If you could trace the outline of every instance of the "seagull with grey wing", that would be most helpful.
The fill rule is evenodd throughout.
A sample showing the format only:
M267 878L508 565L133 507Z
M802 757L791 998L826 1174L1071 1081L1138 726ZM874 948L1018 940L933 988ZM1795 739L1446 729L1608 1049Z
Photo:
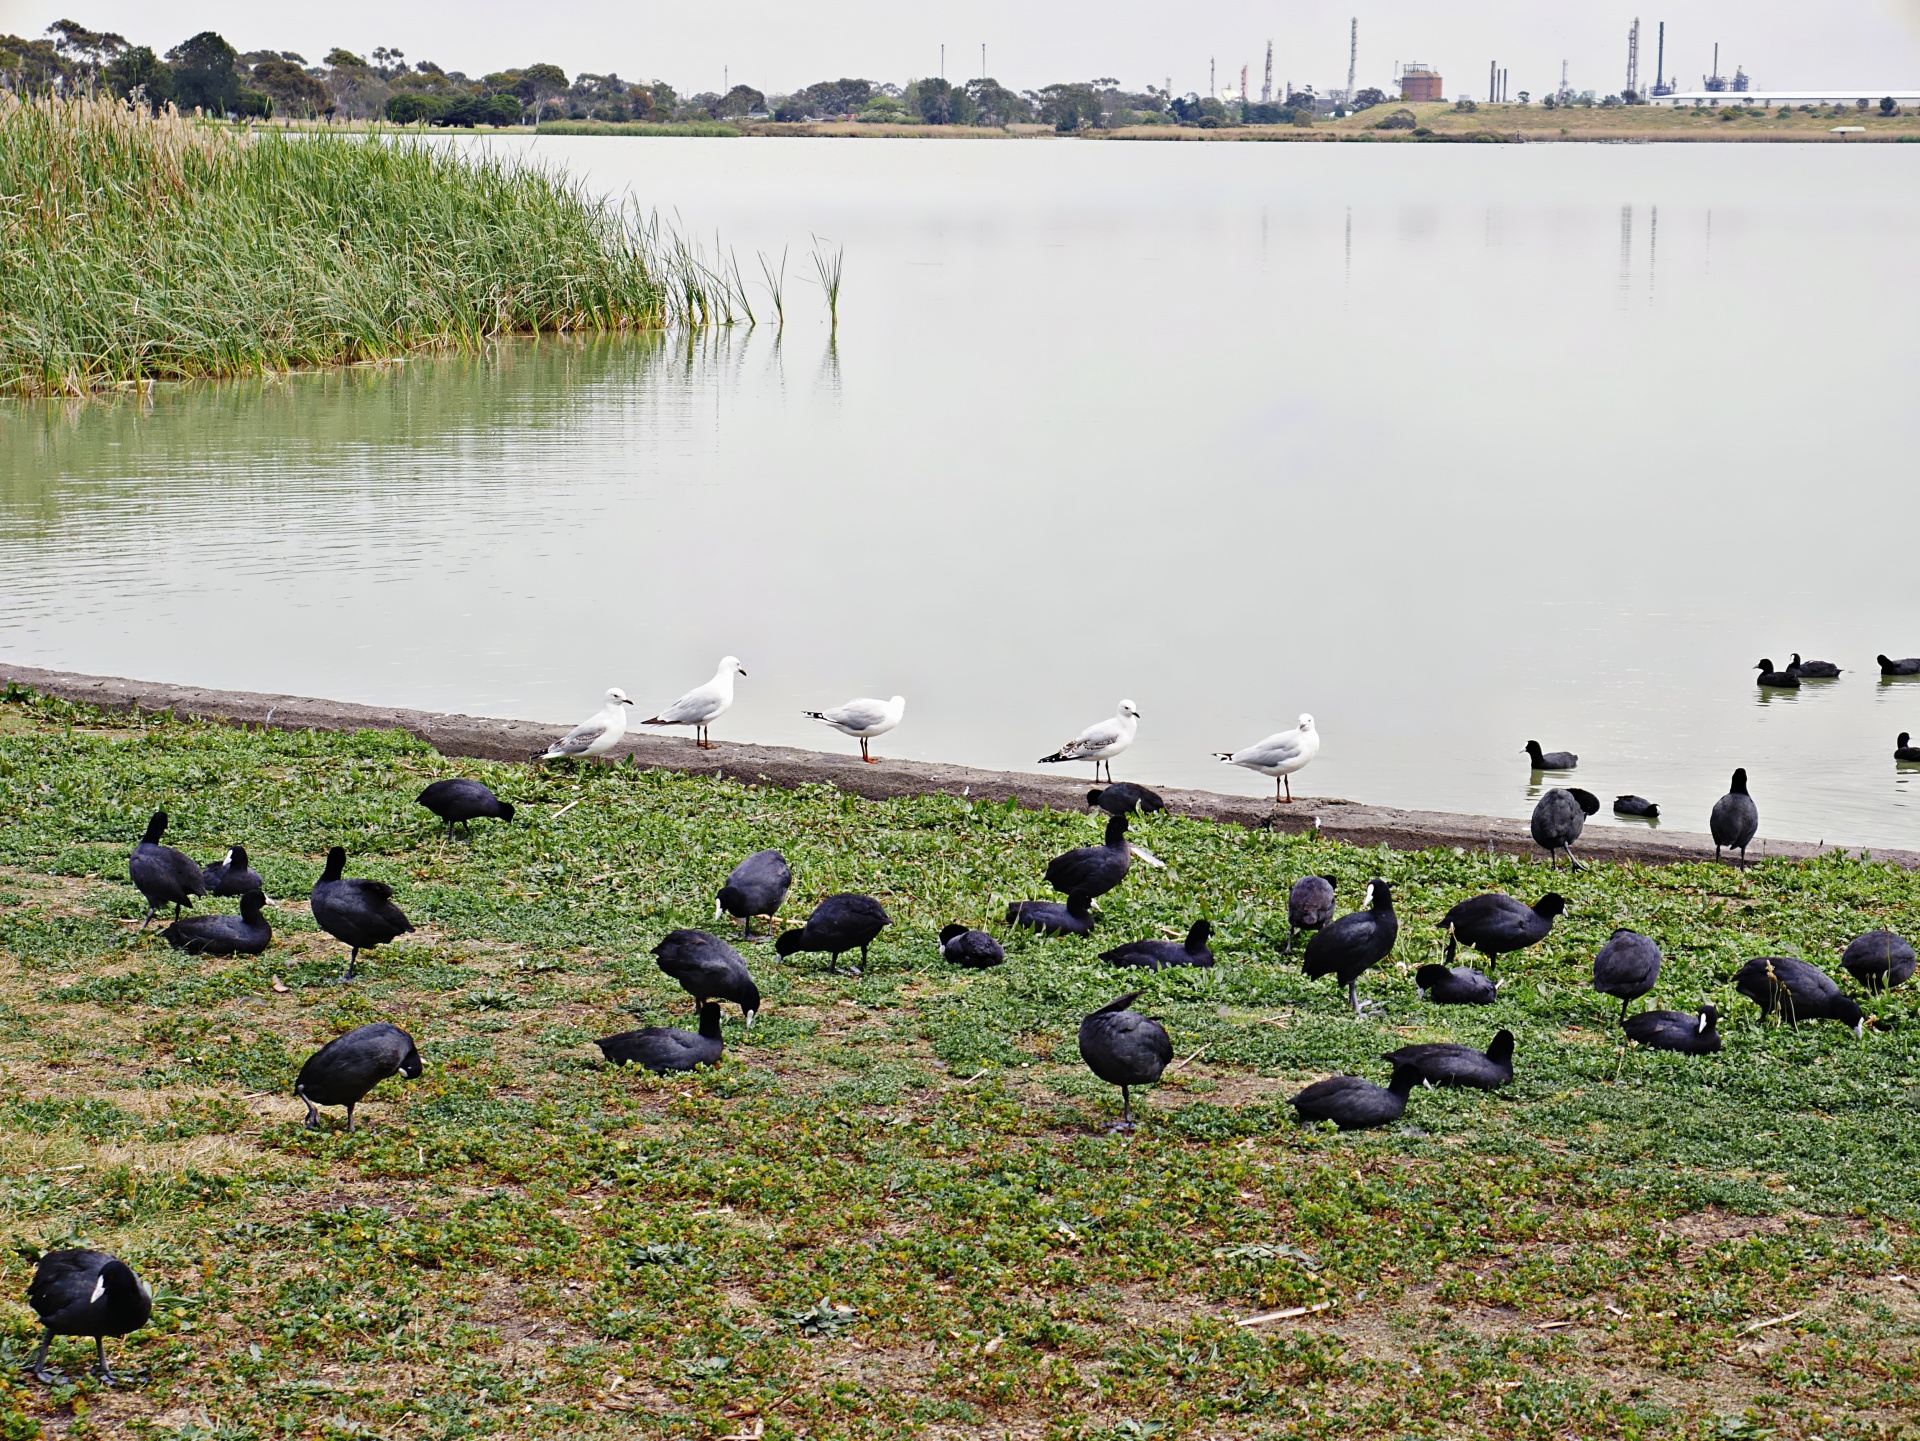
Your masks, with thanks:
M1107 781L1111 781L1111 758L1125 751L1135 739L1140 714L1131 700L1123 699L1118 702L1117 715L1091 725L1052 754L1041 758L1039 763L1053 763L1084 760L1093 762L1095 768L1094 781L1099 782L1102 762L1107 766Z
M878 763L869 750L870 741L896 728L904 716L905 701L903 696L896 695L886 701L870 698L853 699L840 707L823 711L805 711L801 714L859 740L863 762Z
M1279 732L1241 750L1214 754L1219 760L1246 768L1276 779L1275 805L1283 802L1282 786L1285 803L1291 803L1289 776L1312 761L1320 749L1320 739L1311 714L1302 714L1295 729Z
M708 683L685 694L657 715L641 723L650 726L690 725L695 728L695 744L701 749L716 749L708 735L708 725L730 707L734 699L734 677L747 674L737 657L727 656L721 659L715 677Z
M535 761L567 757L595 757L609 751L624 738L627 724L627 709L633 702L616 686L605 693L605 703L602 709L535 756Z

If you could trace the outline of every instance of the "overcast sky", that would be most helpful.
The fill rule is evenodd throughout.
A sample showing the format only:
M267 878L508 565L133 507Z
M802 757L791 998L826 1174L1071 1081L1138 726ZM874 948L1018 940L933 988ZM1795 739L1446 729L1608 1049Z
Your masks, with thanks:
M380 44L472 74L540 61L634 79L665 78L684 93L720 88L724 75L773 93L842 74L898 82L939 71L943 42L949 80L979 74L981 43L987 44L987 71L1016 89L1110 74L1132 87L1171 80L1178 91L1205 90L1210 57L1217 60L1220 86L1235 85L1243 63L1257 92L1266 41L1274 41L1276 80L1334 89L1345 82L1349 16L1360 18L1359 85L1389 86L1396 61L1420 60L1440 68L1450 94L1484 91L1491 59L1509 68L1511 91L1543 92L1556 84L1563 58L1575 89L1619 90L1633 7L1571 0L1365 0L1290 0L1283 4L1226 0L956 0L945 5L902 5L896 0L732 0L725 4L661 4L644 0L329 0L329 4L265 5L253 0L0 0L0 30L32 37L63 16L162 50L203 29L216 29L239 49L291 49L314 62L336 44L363 54ZM1741 64L1763 87L1840 86L1920 88L1920 0L1673 0L1643 9L1643 72L1652 79L1658 21L1666 20L1668 68L1696 87L1718 40L1725 74Z

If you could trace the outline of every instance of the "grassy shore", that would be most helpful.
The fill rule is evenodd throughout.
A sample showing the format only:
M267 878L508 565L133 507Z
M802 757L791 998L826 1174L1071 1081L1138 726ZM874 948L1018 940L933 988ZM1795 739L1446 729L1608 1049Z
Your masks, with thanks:
M1825 961L1859 928L1913 925L1920 878L1852 861L1564 872L1484 854L1375 852L1191 821L1154 820L1145 837L1167 869L1135 869L1087 940L1010 937L1004 968L957 975L936 959L936 929L1041 893L1045 859L1095 835L1088 820L935 797L878 803L606 766L542 770L445 759L404 735L259 732L106 714L15 694L0 705L0 1200L8 1236L30 1249L83 1240L126 1256L160 1293L156 1325L112 1349L137 1377L123 1388L24 1385L16 1372L34 1339L19 1255L0 1259L0 1436L871 1437L1851 1437L1909 1435L1919 1407L1920 1038L1911 995L1871 1004L1884 1030L1761 1026L1726 981L1743 957L1791 951ZM858 980L746 946L767 1000L750 1036L732 1016L720 1068L667 1081L604 1068L591 1038L689 1011L646 952L670 927L711 924L713 890L735 860L764 844L784 848L798 876L786 919L840 888L880 895L894 919ZM273 898L274 947L256 961L190 960L145 933L124 860L150 809L173 814L168 840L205 859L243 841ZM1518 1034L1517 1082L1498 1096L1419 1092L1396 1128L1351 1138L1296 1129L1284 1098L1336 1069L1384 1077L1378 1054L1409 1038L1485 1039L1502 1025ZM1366 1021L1280 956L1286 884L1305 871L1333 874L1349 904L1372 874L1395 881L1404 923L1397 957L1361 985L1391 1010ZM1566 893L1573 908L1485 1010L1418 1003L1408 973L1440 949L1433 921L1454 901L1486 887ZM1585 988L1590 956L1616 923L1648 930L1667 951L1659 1004L1723 1006L1728 1049L1712 1059L1620 1052L1612 1002ZM384 1017L416 1035L426 1074L382 1085L357 1133L304 1131L290 1084L302 1057L343 1028ZM1135 986L1187 1060L1146 1100L1136 1136L1106 1135L1118 1098L1081 1068L1073 1034L1082 1013ZM363 959L363 980L341 987L342 948L313 929L304 898L329 843L350 847L350 873L387 879L420 930ZM1127 937L1178 932L1203 912L1218 925L1216 972L1114 973L1094 953ZM412 798L429 779L458 772L491 782L522 814L449 842Z
M565 177L528 164L395 137L383 143L336 135L247 134L170 115L155 118L106 102L15 99L0 100L0 289L0 393L72 394L140 380L240 375L391 357L429 346L473 346L513 332L650 329L725 318L733 301L730 285L674 236L603 205Z

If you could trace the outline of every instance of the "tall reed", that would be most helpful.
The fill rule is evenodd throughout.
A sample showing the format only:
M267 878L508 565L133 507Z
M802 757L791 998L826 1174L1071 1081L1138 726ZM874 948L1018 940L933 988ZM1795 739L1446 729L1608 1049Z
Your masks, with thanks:
M236 133L169 113L155 118L106 100L23 100L0 93L0 392L73 394L142 379L224 376L388 357L431 346L475 347L501 335L547 331L611 331L729 323L745 302L736 267L720 265L651 216L603 204L563 174L525 163L408 138Z
M837 309L842 280L844 253L844 246L838 247L829 255L821 248L822 242L818 236L814 236L815 248L812 257L818 281L824 291L830 314L830 330L837 331Z

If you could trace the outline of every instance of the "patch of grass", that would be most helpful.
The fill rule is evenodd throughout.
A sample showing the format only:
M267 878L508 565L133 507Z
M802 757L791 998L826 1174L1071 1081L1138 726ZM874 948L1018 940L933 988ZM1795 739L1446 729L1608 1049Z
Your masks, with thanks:
M405 735L259 732L113 715L14 693L0 711L0 1233L30 1248L77 1237L125 1255L167 1298L153 1326L119 1346L132 1386L0 1387L0 1436L87 1425L106 1435L350 1434L1189 1437L1905 1435L1920 1399L1916 1161L1920 1064L1912 997L1872 1000L1882 1031L1763 1026L1727 980L1748 955L1793 953L1828 962L1858 929L1913 926L1920 878L1851 860L1560 872L1512 857L1371 850L1160 817L1149 828L1166 869L1132 874L1087 939L1010 936L998 971L955 974L938 961L937 929L952 919L992 924L1010 899L1041 895L1045 859L1096 834L1088 819L931 797L881 803L609 766L530 768L445 759ZM698 1075L658 1079L603 1067L590 1039L642 1023L686 1023L690 1005L646 954L668 928L711 924L713 891L734 861L764 844L783 848L798 875L786 919L842 888L877 894L895 918L858 979L746 945L766 1006L750 1034L730 1016L726 1062ZM150 809L164 805L190 854L242 841L268 882L276 944L258 960L188 959L145 933L124 860ZM1516 1084L1495 1096L1420 1091L1395 1129L1348 1138L1295 1128L1284 1099L1311 1077L1346 1069L1385 1079L1379 1054L1409 1039L1485 1040L1500 1025L1519 1036ZM1334 875L1349 902L1373 874L1393 880L1404 923L1397 956L1361 983L1388 1013L1362 1021L1280 955L1286 884L1305 871ZM1467 893L1565 893L1573 906L1543 945L1510 960L1497 1006L1443 1011L1415 999L1410 971L1441 948L1435 919ZM1709 1059L1620 1052L1613 1003L1586 988L1591 955L1616 924L1652 933L1666 950L1660 1005L1721 1004L1727 1051ZM290 1083L302 1059L331 1035L376 1018L406 1026L427 1062L420 1081L385 1083L359 1114L363 1130L306 1130ZM1137 1135L1107 1134L1118 1099L1077 1061L1078 1016L1135 987L1189 1062L1142 1098ZM341 986L342 949L313 928L304 897L331 843L349 846L349 873L388 880L420 931L363 958L363 981ZM1096 958L1114 939L1181 931L1200 913L1215 921L1216 971L1116 974ZM449 842L411 797L444 774L478 776L517 804L520 818ZM21 1361L36 1337L19 1297L26 1262L0 1258L0 1368Z
M586 121L543 121L538 132L543 135L582 136L606 135L614 136L735 138L742 133L737 127L721 122L655 123Z

